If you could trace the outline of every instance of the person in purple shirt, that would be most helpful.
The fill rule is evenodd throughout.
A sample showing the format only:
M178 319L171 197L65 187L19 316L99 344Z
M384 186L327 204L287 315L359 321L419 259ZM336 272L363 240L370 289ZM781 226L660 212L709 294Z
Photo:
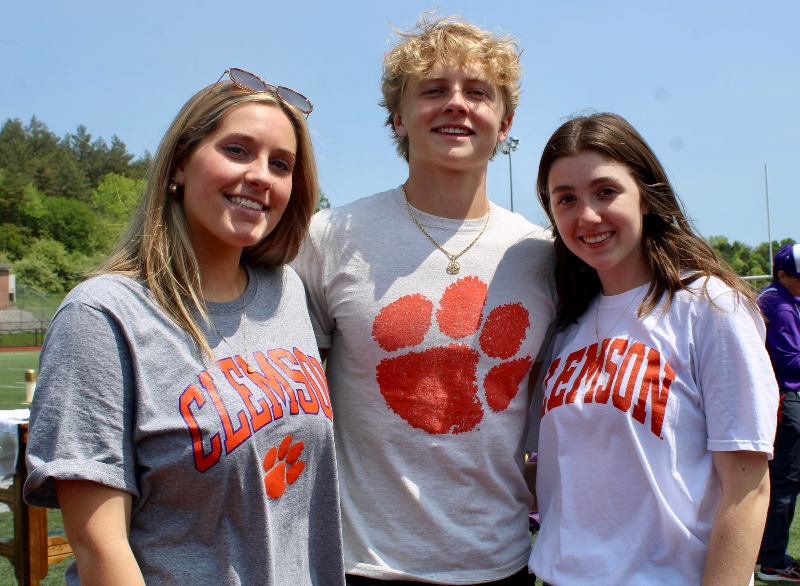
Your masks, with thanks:
M774 257L772 282L759 293L758 301L767 325L766 345L780 389L780 404L773 459L769 464L771 492L768 514L759 557L761 566L757 577L763 581L800 582L800 564L786 553L790 527L794 514L797 497L800 492L800 244L789 244L782 247Z

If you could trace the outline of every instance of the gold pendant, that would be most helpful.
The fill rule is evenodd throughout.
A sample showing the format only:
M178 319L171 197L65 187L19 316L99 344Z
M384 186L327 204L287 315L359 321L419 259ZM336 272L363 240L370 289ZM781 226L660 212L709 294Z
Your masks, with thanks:
M446 272L451 275L455 275L459 273L460 269L460 265L459 264L455 259L451 259L447 267Z
M249 374L253 374L255 372L255 368L250 364L248 362L247 367L247 371Z

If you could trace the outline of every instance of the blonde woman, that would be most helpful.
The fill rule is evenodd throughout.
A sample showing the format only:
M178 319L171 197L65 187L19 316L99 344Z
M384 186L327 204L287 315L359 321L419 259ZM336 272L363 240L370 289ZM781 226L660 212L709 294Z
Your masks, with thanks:
M245 70L229 69L218 82L193 95L170 126L155 157L148 187L125 238L95 276L70 292L55 317L43 346L38 389L32 409L25 497L31 504L59 508L77 561L67 571L67 584L343 584L342 555L330 403L300 281L286 263L296 255L317 200L316 170L305 117L313 107L299 92L268 84Z

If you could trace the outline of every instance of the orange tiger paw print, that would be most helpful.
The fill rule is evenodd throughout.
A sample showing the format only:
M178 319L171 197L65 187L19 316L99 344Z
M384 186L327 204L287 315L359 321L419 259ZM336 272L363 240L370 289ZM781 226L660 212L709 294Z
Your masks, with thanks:
M519 303L501 305L493 309L484 317L488 286L477 277L465 277L445 289L435 312L433 303L421 294L406 295L384 307L373 321L373 337L384 351L393 353L422 344L427 338L429 348L419 351L410 351L381 360L376 369L376 377L380 390L390 409L414 427L432 434L456 434L473 430L483 419L486 406L493 412L504 411L518 392L519 386L534 362L530 356L517 356L530 326L529 312ZM478 385L477 368L482 355L495 362L482 379L483 394Z
M292 484L299 478L305 467L305 462L299 459L305 444L301 441L292 444L293 436L289 434L282 441L279 447L272 447L265 456L263 462L263 468L267 472L264 478L264 482L267 495L274 500L283 495L288 485Z

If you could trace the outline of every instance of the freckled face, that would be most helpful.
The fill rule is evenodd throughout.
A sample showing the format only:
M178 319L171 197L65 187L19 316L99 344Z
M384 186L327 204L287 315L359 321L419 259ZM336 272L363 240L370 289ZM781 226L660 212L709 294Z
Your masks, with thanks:
M618 294L648 282L652 278L643 250L643 217L650 211L642 201L641 193L633 176L625 165L596 151L586 151L575 156L558 158L551 166L548 181L551 208L558 231L568 249L596 270L601 281L604 293L608 295Z
M226 249L238 249L258 243L275 228L288 204L292 189L292 171L294 167L297 148L296 136L289 118L276 106L250 102L232 108L225 116L216 130L204 138L190 157L175 170L175 182L183 187L183 205L193 245L198 253L206 249L211 255Z
M399 110L394 116L395 129L398 135L409 137L409 163L414 161L424 164L439 164L451 167L485 166L492 155L497 144L505 140L514 115L506 115L500 88L496 83L488 81L480 68L475 66L461 67L448 66L438 63L425 78L410 75L405 88Z

